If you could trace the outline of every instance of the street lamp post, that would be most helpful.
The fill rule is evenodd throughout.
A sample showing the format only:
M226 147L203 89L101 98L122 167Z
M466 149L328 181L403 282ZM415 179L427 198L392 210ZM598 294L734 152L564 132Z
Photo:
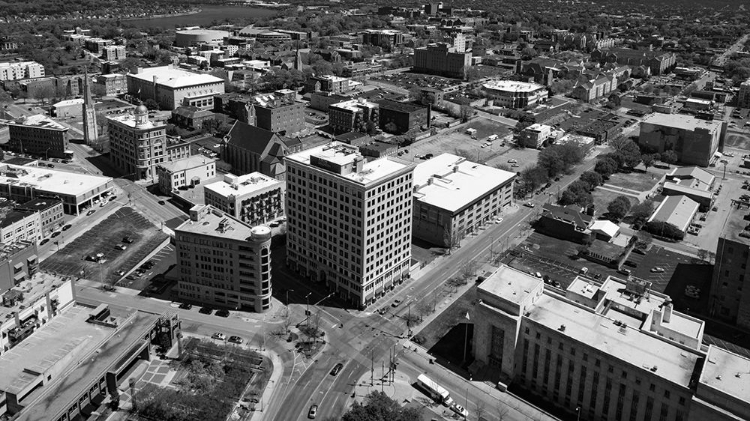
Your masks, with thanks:
M295 290L291 290L287 289L286 294L286 304L288 307L289 303L289 292L292 291L292 292Z
M311 292L307 294L305 298L306 298L307 305L306 312L306 320L309 327L309 318L310 314L309 307L309 297L312 293Z

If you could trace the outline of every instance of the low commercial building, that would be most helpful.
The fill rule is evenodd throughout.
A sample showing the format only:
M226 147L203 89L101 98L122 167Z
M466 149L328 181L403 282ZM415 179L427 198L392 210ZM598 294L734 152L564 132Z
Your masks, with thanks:
M8 124L9 130L10 140L7 145L8 149L15 152L44 156L46 158L67 158L72 157L73 153L69 148L68 128L56 122L50 118L41 114L26 117L21 121Z
M215 119L215 114L211 111L199 109L197 107L181 106L172 111L172 117L171 121L178 126L190 129L202 129L204 121Z
M684 233L686 233L695 216L699 209L699 204L685 195L667 196L659 205L650 217L648 222L655 221L660 221L670 223Z
M681 185L690 187L696 189L707 191L712 190L716 177L707 171L697 167L676 167L671 172L666 175L666 179Z
M159 187L162 193L169 194L174 190L184 186L188 186L193 187L203 182L216 176L216 159L209 158L203 155L194 155L189 157L173 161L165 162L157 165L156 170L159 183Z
M14 202L6 200L0 203L0 242L8 244L20 241L27 241L35 243L41 240L41 221L40 214L34 211L18 210L14 209Z
M162 316L103 304L95 308L69 300L62 304L67 294L60 293L53 299L54 290L36 310L47 310L26 321L39 329L0 357L0 369L4 374L0 379L0 392L4 397L1 411L19 421L69 421L87 417L108 397L114 400L119 399L122 384L139 360L152 360L154 347L163 346L170 350L180 333L180 322L176 315ZM54 313L54 317L44 317L48 313Z
M114 186L112 178L50 169L32 166L22 166L2 163L0 167L0 197L22 203L37 198L54 198L62 200L65 213L77 215L83 210L91 206L94 200L101 200L108 197L112 193Z
M542 280L503 265L479 286L479 304L471 319L475 321L474 335L475 363L470 367L475 379L482 378L521 389L574 416L578 415L583 419L651 419L655 413L665 421L742 419L750 416L750 406L744 384L735 380L738 371L750 367L749 359L712 347L702 348L705 322L675 310L670 297L650 289L650 282L635 280L622 281L611 276L601 283L577 277L562 294L547 291ZM732 380L722 382L724 375Z
M509 108L522 108L528 106L532 106L547 101L549 94L548 89L542 85L534 83L523 82L504 80L499 81L493 81L483 84L483 88L488 96L493 100L494 105Z
M592 151L596 144L596 139L589 136L585 136L577 134L567 134L559 138L555 142L555 144L562 145L570 144L578 146L586 155Z
M588 227L597 240L598 239L602 241L609 242L614 238L618 236L620 232L620 228L618 224L613 223L612 221L606 220L596 220Z
M656 113L647 117L641 122L638 142L641 146L650 148L660 153L666 150L674 150L682 164L706 167L715 159L715 154L723 143L726 132L726 122L706 120L683 114L666 114Z
M328 112L330 105L341 102L346 101L351 99L350 97L330 92L313 92L310 96L310 108L312 108L321 111Z
M666 196L685 196L698 204L701 212L708 211L712 206L714 199L712 191L692 186L691 183L665 181L662 187L662 194Z
M523 129L519 134L519 144L529 147L541 148L544 143L552 136L553 127L539 123L535 123Z
M504 207L510 206L512 200L513 184L517 174L468 161L464 158L448 153L444 153L416 166L414 172L412 236L416 238L445 247L453 247L463 238L502 213Z
M82 112L84 102L83 98L74 98L76 99L71 99L60 101L52 105L50 112L50 116L58 118L82 118Z
M357 130L362 131L366 131L367 123L371 121L377 125L378 121L379 107L377 103L367 101L363 98L358 98L330 105L328 110L329 112L329 126L337 133L343 133Z
M3 296L2 303L3 307L10 308L14 307L13 302L17 300L19 294L13 294L5 295L9 290L20 285L24 281L30 279L37 273L39 262L37 250L37 243L33 241L22 241L13 242L4 242L0 243L0 296ZM9 338L7 334L10 329L7 315L2 314L2 310L0 310L0 349L0 354L12 346L8 341L19 338ZM10 298L15 295L15 299ZM21 317L29 316L27 314Z
M216 307L246 311L265 312L271 308L272 285L271 280L271 229L264 226L250 227L239 220L209 205L197 205L190 209L190 219L175 229L175 245L177 252L177 269L180 276L177 285L177 296L181 299Z
M33 199L15 207L16 210L24 212L33 212L39 214L40 222L40 236L45 239L64 224L64 211L62 201L56 198L47 197Z
M426 128L430 127L431 108L413 104L384 99L377 102L379 107L379 125L380 129L390 133L399 134L418 129L423 126Z
M254 173L238 176L231 174L225 174L223 180L204 186L204 192L205 204L210 205L236 218L249 225L254 226L266 223L284 215L284 183L273 178L260 173Z
M225 84L224 80L211 75L194 73L171 66L149 68L138 68L136 73L127 73L128 93L143 100L152 99L156 101L162 109L172 110L181 105L193 106L209 110L213 108L213 96L225 92Z

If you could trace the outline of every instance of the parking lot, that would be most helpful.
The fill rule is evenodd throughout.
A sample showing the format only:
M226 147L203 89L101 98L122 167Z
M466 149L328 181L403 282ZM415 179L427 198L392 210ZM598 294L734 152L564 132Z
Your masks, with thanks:
M137 265L160 244L169 237L131 208L126 207L119 210L83 234L41 263L41 270L73 277L80 277L109 284L114 283ZM114 248L119 244L125 246L125 251ZM122 242L125 237L132 239L132 243Z
M118 286L143 291L144 289L148 293L156 295L160 295L167 292L166 281L163 276L176 264L175 248L172 244L168 244L159 250L145 263L117 283Z

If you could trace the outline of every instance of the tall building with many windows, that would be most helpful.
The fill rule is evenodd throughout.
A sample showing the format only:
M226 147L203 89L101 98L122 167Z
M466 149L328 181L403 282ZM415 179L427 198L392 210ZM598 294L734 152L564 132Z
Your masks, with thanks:
M323 283L343 299L359 308L366 307L409 276L411 252L413 164L387 158L366 162L356 147L336 142L287 156L285 160L287 167L287 265L311 280Z
M177 285L177 294L182 299L216 307L248 311L263 312L270 309L272 288L271 281L271 229L262 225L253 228L209 205L197 205L190 209L190 219L175 229L175 241L177 252L177 266L179 278Z
M747 213L741 210L748 210L748 204L738 201L734 201L729 208L729 214L725 222L716 247L716 262L714 266L709 298L709 310L713 316L750 330L750 232L745 229L748 225Z
M611 277L602 282L578 277L561 293L546 290L543 280L503 265L478 287L478 304L475 311L474 348L476 359L471 368L475 378L484 377L522 390L537 397L546 403L583 420L660 420L664 421L737 420L750 418L750 398L747 392L750 360L717 347L702 345L705 322L675 310L670 297L650 289L650 282L633 279L624 281Z

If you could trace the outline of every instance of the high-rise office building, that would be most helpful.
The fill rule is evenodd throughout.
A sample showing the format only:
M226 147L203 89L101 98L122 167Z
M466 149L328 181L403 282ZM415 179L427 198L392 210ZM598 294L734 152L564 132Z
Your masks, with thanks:
M287 169L287 265L313 281L321 282L345 300L359 308L366 307L409 276L411 252L413 164L387 158L366 162L356 147L336 142L290 155L285 158Z
M729 208L729 215L726 220L717 244L716 253L716 261L714 267L709 299L710 312L713 316L745 328L750 328L750 231L745 230L749 223L747 219L748 205L739 201L734 202Z
M177 293L180 298L216 307L231 309L262 312L270 309L272 288L271 281L271 233L270 228L263 226L251 227L209 205L197 205L190 209L190 219L175 229L175 238L179 279L177 285Z

